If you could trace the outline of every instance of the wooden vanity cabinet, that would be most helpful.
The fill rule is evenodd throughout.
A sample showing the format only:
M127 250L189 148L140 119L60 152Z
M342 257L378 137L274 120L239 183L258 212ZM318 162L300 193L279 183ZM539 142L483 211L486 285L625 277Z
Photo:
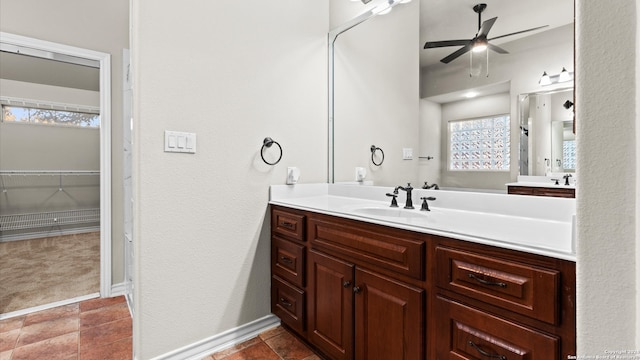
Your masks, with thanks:
M488 246L438 237L433 245L432 260L437 263L433 276L434 282L432 315L433 319L429 328L431 345L430 356L436 359L517 359L546 360L565 359L576 352L575 266L573 262Z
M283 324L291 329L328 359L344 360L357 359L457 359L483 359L495 358L536 360L565 359L576 352L575 262L415 232L327 215L272 206L272 312L281 318Z
M271 216L271 312L280 318L282 322L299 333L304 334L306 330L306 293L305 289L306 275L306 264L305 227L306 223L304 214L293 210L272 208Z
M425 241L419 235L370 224L366 224L322 215L311 215L308 220L309 262L308 340L333 359L397 359L401 360L424 359L424 332L425 292L423 288L425 247ZM412 278L415 285L405 281L405 277Z
M558 197L569 198L575 198L575 188L565 188L543 187L521 186L508 186L508 194L524 195L537 196Z

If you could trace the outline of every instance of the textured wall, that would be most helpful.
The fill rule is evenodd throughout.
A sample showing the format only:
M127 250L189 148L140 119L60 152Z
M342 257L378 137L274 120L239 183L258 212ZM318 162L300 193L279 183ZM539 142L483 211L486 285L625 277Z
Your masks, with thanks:
M638 187L637 169L638 141L636 137L638 122L636 112L636 56L637 0L594 1L577 1L576 22L577 32L576 51L576 100L578 175L577 210L578 241L577 246L578 355L603 355L606 350L638 349L636 330L637 307L636 247L638 243L637 215Z
M136 259L134 338L138 359L150 359L270 314L270 243L267 204L270 184L284 184L287 166L298 166L301 172L300 183L326 182L327 169L327 61L328 3L316 0L248 1L233 0L165 2L160 6L154 2L133 0L134 114L134 228ZM197 133L197 154L180 154L163 152L164 129ZM268 167L260 159L261 142L267 135L279 142L284 152L281 163Z

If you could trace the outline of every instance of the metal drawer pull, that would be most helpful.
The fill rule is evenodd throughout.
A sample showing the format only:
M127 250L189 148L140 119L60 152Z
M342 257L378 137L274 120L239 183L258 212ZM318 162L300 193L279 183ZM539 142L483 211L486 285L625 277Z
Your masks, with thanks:
M485 280L478 277L473 274L469 273L468 276L470 278L475 280L480 283L484 285L493 286L498 286L504 288L508 287L507 286L507 284L502 282L494 282Z
M280 300L280 302L284 305L288 307L291 307L292 305L292 303L288 302L285 298L281 297Z
M477 345L472 341L469 341L468 344L478 351L481 355L487 357L492 358L496 358L502 360L507 360L507 357L503 355L497 354L491 354L483 350Z
M286 221L283 221L281 224L282 226L292 229L294 228L294 224Z
M283 256L281 256L281 261L285 263L292 264L293 262L293 260L291 258Z

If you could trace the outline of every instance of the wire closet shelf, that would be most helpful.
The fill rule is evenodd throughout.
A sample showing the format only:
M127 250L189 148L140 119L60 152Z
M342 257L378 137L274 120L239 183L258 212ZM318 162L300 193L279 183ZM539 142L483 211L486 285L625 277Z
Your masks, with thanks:
M89 208L87 209L69 209L53 211L34 212L7 214L0 214L0 232L9 231L34 229L67 225L71 225L92 223L96 223L100 221L100 208ZM69 170L0 170L0 190L4 194L8 193L16 183L23 183L25 178L38 177L58 177L59 192L63 190L63 178L67 176L99 176L101 171Z

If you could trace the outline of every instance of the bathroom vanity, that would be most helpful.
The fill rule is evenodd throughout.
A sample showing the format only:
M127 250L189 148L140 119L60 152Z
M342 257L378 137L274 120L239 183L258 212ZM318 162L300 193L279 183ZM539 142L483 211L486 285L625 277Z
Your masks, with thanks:
M288 327L329 359L563 359L575 354L575 259L572 242L574 199L549 199L487 194L456 194L451 192L417 191L416 199L425 194L437 197L430 212L387 207L384 188L330 185L324 184L301 189L272 187L271 201L272 269L271 311ZM532 206L556 205L555 219L505 215L509 208L529 201ZM510 227L515 222L526 233L520 241ZM531 234L531 230L546 224L546 231L553 231L553 236L541 229L538 234ZM453 208L464 199L468 207L461 210ZM479 205L496 213L489 213L473 210ZM502 234L491 232L502 221Z

